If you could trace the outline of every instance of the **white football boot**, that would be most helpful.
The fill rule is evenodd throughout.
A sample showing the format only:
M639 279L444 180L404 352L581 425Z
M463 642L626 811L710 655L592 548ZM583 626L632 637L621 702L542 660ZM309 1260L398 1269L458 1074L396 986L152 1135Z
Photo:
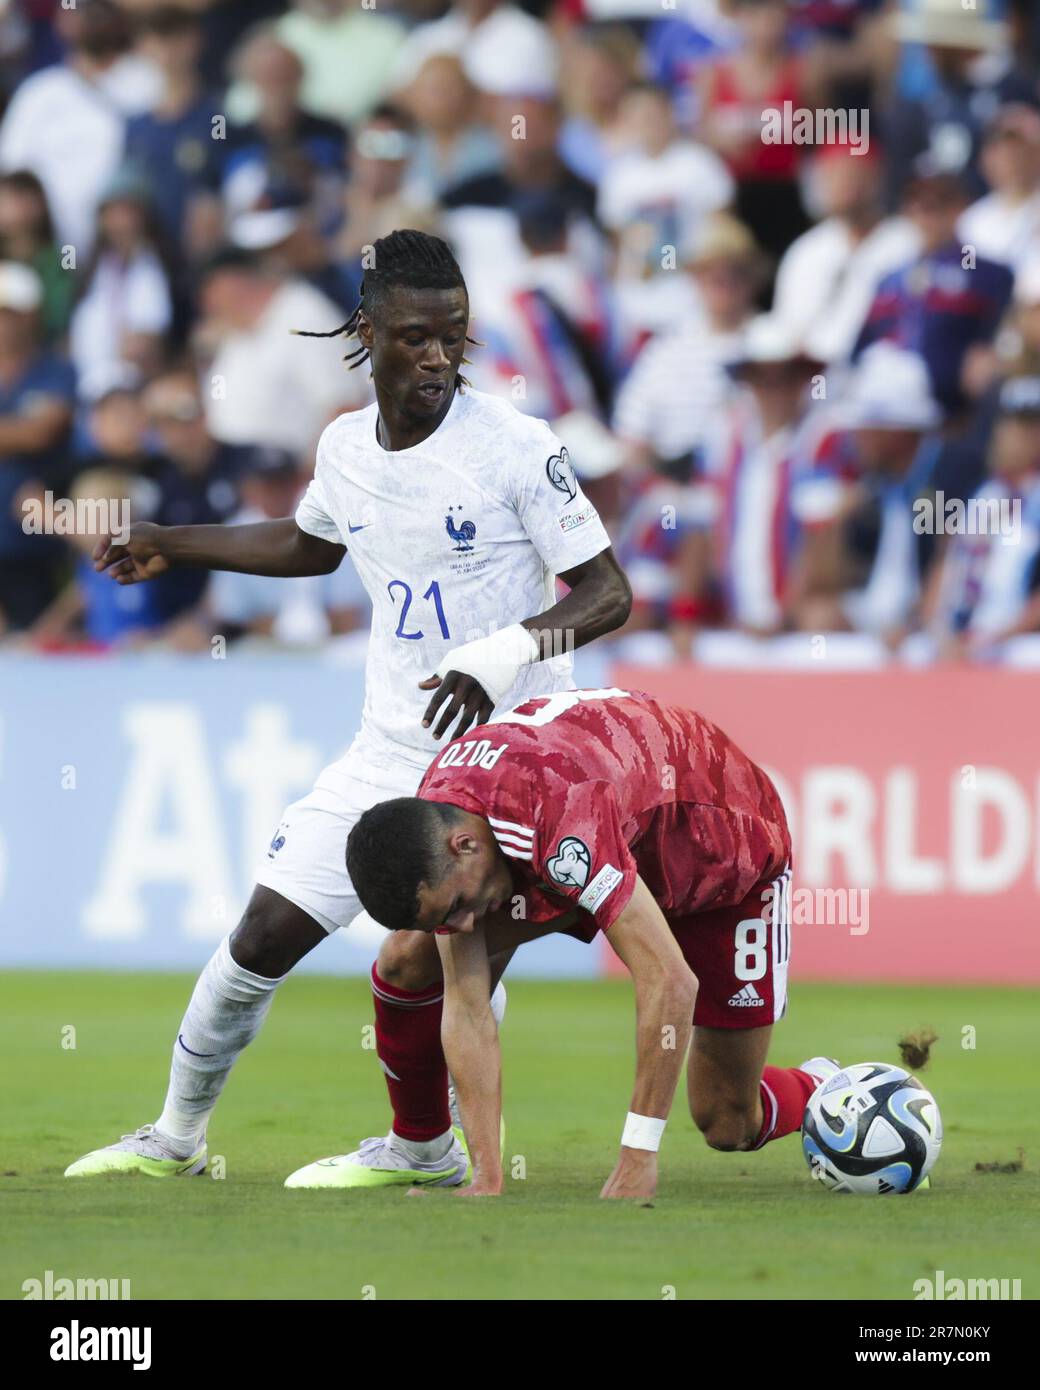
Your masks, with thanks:
M433 1162L418 1162L400 1146L404 1142L392 1133L365 1139L357 1151L316 1161L292 1173L285 1181L286 1188L366 1188L396 1186L459 1186L467 1179L469 1168L468 1156L462 1143L453 1134L451 1147L443 1157Z
M146 1124L131 1134L124 1135L118 1143L88 1153L68 1166L63 1174L67 1177L85 1177L111 1173L141 1173L156 1177L167 1177L202 1174L207 1162L207 1146L204 1138L194 1153L189 1156L176 1153L167 1139L158 1132L153 1124Z
M817 1089L841 1070L841 1065L836 1059L821 1056L817 1056L800 1063L798 1069L807 1073L817 1081Z

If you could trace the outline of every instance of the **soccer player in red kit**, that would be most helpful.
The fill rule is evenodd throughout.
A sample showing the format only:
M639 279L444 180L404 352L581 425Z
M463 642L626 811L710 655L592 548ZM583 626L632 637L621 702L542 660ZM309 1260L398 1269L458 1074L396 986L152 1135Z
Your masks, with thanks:
M469 1195L497 1194L502 1189L500 1060L497 1027L489 1007L495 965L510 945L559 929L589 940L602 930L632 974L637 1004L637 1061L635 1087L618 1160L601 1195L646 1198L656 1191L658 1145L687 1053L690 1113L711 1146L748 1151L798 1129L808 1097L837 1065L821 1057L793 1069L765 1065L772 1025L784 1013L789 952L790 838L782 805L771 781L720 729L691 710L618 689L563 692L530 700L451 743L424 776L416 797L385 801L363 814L349 837L346 861L365 910L388 928L435 935L443 974L442 1048L454 1082L473 1166ZM391 1087L396 1132L409 1132L407 1087ZM398 1051L394 1067L408 1070Z

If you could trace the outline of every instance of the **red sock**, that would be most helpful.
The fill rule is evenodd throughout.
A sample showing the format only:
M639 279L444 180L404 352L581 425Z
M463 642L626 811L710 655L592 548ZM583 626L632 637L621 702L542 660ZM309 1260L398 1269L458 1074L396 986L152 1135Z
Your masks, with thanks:
M760 1148L769 1141L785 1136L800 1128L806 1104L819 1083L817 1079L797 1068L782 1068L766 1065L759 1085L763 1109L763 1124L753 1148Z
M440 1039L443 987L441 982L420 992L411 992L383 983L373 965L372 982L375 1009L376 1049L382 1065L394 1114L393 1131L402 1138L415 1141L427 1141L443 1135L451 1126L448 1104L448 1075Z

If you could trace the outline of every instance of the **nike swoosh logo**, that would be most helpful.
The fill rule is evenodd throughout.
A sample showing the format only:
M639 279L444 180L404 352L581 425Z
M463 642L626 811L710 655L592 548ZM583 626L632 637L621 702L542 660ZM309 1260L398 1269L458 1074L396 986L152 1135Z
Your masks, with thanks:
M464 1171L461 1165L457 1165L452 1173L446 1170L432 1174L429 1177L412 1179L412 1186L421 1186L432 1185L441 1181L448 1176L452 1176Z
M371 525L373 523L367 523L357 526L351 525L348 520L348 530L351 535Z
M184 1050L191 1055L196 1057L205 1058L216 1056L218 1054L204 1054L193 1051L184 1044L182 1035L178 1034L178 1041Z

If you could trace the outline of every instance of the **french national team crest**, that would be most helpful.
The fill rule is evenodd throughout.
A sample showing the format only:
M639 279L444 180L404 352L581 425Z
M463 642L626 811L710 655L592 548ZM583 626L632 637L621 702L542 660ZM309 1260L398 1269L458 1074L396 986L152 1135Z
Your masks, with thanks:
M555 856L547 862L548 875L557 883L566 887L584 888L587 882L591 864L590 850L580 838L568 836L562 838L558 844Z
M459 552L471 552L474 548L472 543L476 534L476 524L470 520L461 520L461 507L457 508L449 507L448 514L445 518L446 531L451 540L455 542L454 551Z

